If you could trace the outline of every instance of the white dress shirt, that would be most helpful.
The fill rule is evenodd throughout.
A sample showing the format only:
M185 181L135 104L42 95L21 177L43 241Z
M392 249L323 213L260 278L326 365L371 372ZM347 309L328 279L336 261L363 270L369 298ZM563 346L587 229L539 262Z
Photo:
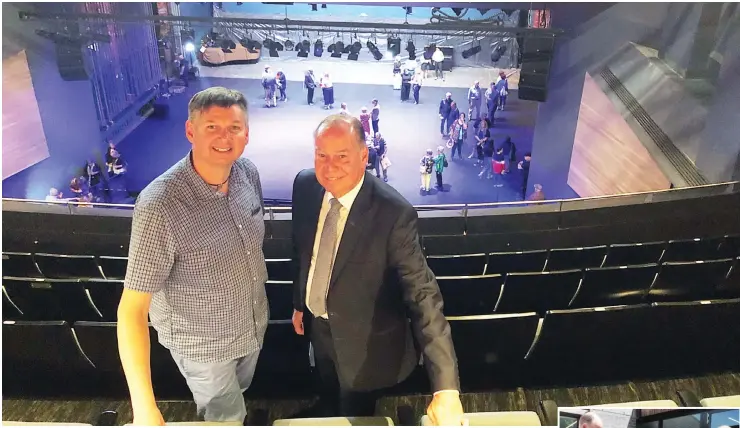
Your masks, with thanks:
M324 223L330 208L330 201L335 198L331 193L327 191L324 196L319 215L315 238L312 253L306 288L306 306L311 310L309 306L309 299L314 272L316 257L319 250L322 231L323 231ZM338 199L341 205L337 227L337 238L333 258L335 258L351 208L364 182L364 173L362 178L356 186L346 194ZM313 315L328 319L328 314L315 314Z

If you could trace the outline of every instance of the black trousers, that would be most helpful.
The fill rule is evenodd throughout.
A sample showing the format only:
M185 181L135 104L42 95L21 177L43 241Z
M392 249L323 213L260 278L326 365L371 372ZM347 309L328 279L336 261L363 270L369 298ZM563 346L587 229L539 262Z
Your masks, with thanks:
M379 132L379 119L377 120L372 120L373 136L375 136L375 134Z
M441 172L436 172L436 176L437 186L440 190L443 189L443 185L442 174Z
M421 86L419 85L413 85L413 95L414 99L417 104L419 103L419 94Z
M315 88L307 88L307 102L308 104L312 104L313 103L314 89Z
M322 318L315 318L311 313L306 314L311 316L310 335L310 340L313 346L315 363L321 382L321 400L325 402L325 407L331 414L326 416L374 416L376 402L381 395L383 390L364 392L343 390L339 383L336 365L336 354L334 348L329 321Z

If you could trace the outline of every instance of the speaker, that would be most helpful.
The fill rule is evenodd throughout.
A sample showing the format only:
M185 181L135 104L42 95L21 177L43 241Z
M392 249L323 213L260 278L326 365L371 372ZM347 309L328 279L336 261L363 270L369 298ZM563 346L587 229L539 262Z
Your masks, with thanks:
M544 102L547 100L547 87L552 59L554 52L554 37L538 37L526 36L521 51L521 57L522 59L518 95L518 99Z
M82 45L75 43L69 43L55 42L58 70L63 80L68 81L83 81L89 79L85 67L83 58Z

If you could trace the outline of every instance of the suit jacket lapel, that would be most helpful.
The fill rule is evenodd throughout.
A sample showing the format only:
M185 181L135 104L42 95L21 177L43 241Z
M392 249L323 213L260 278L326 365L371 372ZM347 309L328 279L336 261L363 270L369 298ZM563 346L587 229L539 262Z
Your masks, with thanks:
M372 227L368 227L367 219L371 219L373 215L372 199L373 187L372 178L366 173L364 182L353 204L346 222L333 267L330 286L332 286L341 273L354 250L357 244L365 241L364 236L371 232Z

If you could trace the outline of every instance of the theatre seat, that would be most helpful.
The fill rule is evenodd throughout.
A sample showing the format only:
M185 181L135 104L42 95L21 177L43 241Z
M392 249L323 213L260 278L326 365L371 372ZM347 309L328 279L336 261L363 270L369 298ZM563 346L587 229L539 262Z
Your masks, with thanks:
M466 413L464 417L468 420L468 426L541 426L541 422L539 417L536 412L526 411L505 411L503 412L488 412ZM430 418L425 414L421 419L421 426L433 426Z
M387 417L329 417L327 418L307 418L285 419L279 419L274 421L273 426L394 426L392 419Z
M722 258L727 257L733 258L740 257L740 235L727 235L724 239L720 244L719 248L719 252Z
M650 242L648 243L620 244L610 245L605 259L603 265L605 267L637 265L656 263L660 261L665 250L666 242Z
M427 256L427 264L436 276L474 276L483 275L486 269L487 254L463 254L461 255L449 255L445 256L439 255Z
M293 283L289 281L278 281L268 280L265 285L266 292L268 300L271 320L288 320L292 319L293 309Z
M732 259L685 262L671 262L663 263L655 282L649 291L648 297L650 301L663 302L711 299L716 297L716 289L723 285L733 263Z
M32 321L53 320L65 320L71 322L78 320L101 320L102 316L95 307L82 282L78 279L61 280L57 279L23 278L13 278L3 277L3 284L8 296L18 307L23 313L23 319Z
M82 285L90 296L91 299L101 316L100 321L116 321L118 306L120 302L124 287L124 280L105 280L93 279L91 280L83 281Z
M584 271L584 277L573 302L569 307L573 308L581 308L622 305L632 305L642 303L647 292L657 276L658 270L658 265L654 263L645 265L595 268L589 268Z
M566 309L573 298L582 278L582 272L578 270L571 270L567 271L511 273L506 276L500 299L497 303L495 313L517 313L534 311L543 314L548 310L561 309Z
M2 286L2 315L3 321L8 320L19 320L23 319L23 312L18 307L12 299L10 299L4 286Z
M526 372L526 364L525 357L531 346L536 334L540 317L534 312L517 314L501 314L455 317L447 317L451 330L457 356L462 388L467 391L476 390L488 391L492 388L501 388L507 385L516 386Z
M36 263L31 253L3 252L2 255L2 272L3 276L18 277L26 277L39 278L43 276Z
M480 315L493 313L500 294L504 279L502 275L496 274L491 275L451 277L437 277L437 279L444 302L444 315L451 316Z
M716 297L724 299L740 297L740 257L737 257L734 262L730 270L724 283L719 286L716 291Z
M96 278L103 278L103 274L94 256L86 255L68 255L58 254L36 253L35 258L40 270L46 278L65 279Z
M548 252L545 250L537 250L535 251L501 252L490 253L487 268L485 274L501 273L499 274L514 272L540 272L543 270L547 257Z
M266 266L268 274L268 279L274 281L292 281L293 280L292 276L291 261L290 259L266 259Z
M3 392L9 394L26 394L41 393L58 388L60 383L66 388L82 387L85 382L94 378L95 368L82 351L69 324L63 321L4 321L2 334L3 350L2 364L3 368Z
M712 260L724 258L720 251L720 247L725 238L696 238L687 240L672 240L668 242L662 261L667 262L683 262L703 260Z
M96 367L98 374L109 382L110 388L119 388L115 391L107 391L111 393L120 392L126 393L127 388L118 350L117 329L115 322L77 322L73 326L81 348ZM159 399L161 395L168 396L177 396L180 392L187 393L188 389L186 384L169 351L158 342L156 330L150 324L149 329L150 336L151 368L153 387Z
M217 422L213 421L189 421L187 422L166 422L164 426L243 426L243 422L235 421L221 421ZM133 423L128 423L123 426L134 426Z
M98 262L105 279L112 280L124 280L127 268L127 257L105 256L99 256Z
M294 393L301 394L312 386L311 368L309 358L309 344L306 337L297 335L294 331L291 319L285 320L273 320L269 321L253 382L247 393L257 393L263 396L270 396L274 394L282 395Z
M548 271L555 271L601 267L605 260L607 251L607 246L597 246L593 247L588 247L553 249L549 252L548 257L543 270Z

